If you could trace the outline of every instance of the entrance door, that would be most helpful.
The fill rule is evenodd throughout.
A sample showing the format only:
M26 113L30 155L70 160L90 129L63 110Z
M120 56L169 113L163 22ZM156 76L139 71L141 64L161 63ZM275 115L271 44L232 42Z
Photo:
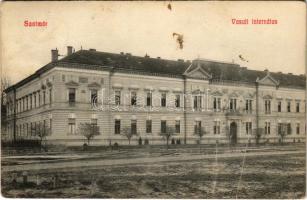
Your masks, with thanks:
M230 140L231 144L236 144L237 142L237 124L234 122L233 121L230 125Z

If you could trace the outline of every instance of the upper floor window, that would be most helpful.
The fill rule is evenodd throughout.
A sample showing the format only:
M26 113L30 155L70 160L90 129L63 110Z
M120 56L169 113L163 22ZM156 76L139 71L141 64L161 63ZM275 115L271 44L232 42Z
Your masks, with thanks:
M32 94L29 95L30 101L30 109L32 109Z
M300 103L298 102L296 102L296 112L300 112Z
M38 92L38 106L42 105L41 104L41 98L40 89Z
M147 92L146 105L148 106L152 106L152 93L151 92Z
M115 91L115 105L120 105L121 103L121 91L117 90L119 91Z
M116 119L115 122L115 127L114 131L116 131L113 133L117 134L120 134L121 121L118 119Z
M49 89L49 102L51 105L52 101L52 89Z
M252 100L248 100L250 99L246 100L245 105L245 109L247 112L251 112L252 110Z
M175 123L175 129L176 133L180 133L180 120L176 120Z
M202 96L194 96L194 107L193 105L194 109L196 109L198 110L202 108Z
M166 93L162 93L161 96L161 107L166 107Z
M281 112L282 105L281 101L278 101L278 105L277 108L278 112Z
M150 120L146 120L146 133L151 133L152 131L152 121Z
M43 94L43 105L47 104L46 103L46 91L44 89Z
M97 103L97 90L96 89L92 89L90 90L91 94L91 103Z
M271 112L271 100L265 100L265 112L266 114L270 114Z
M214 111L219 111L221 108L221 98L219 97L214 97L213 102L213 107Z
M214 121L214 125L213 130L214 134L220 134L220 121Z
M161 133L166 133L166 120L161 120Z
M175 107L180 107L180 96L178 93L175 97Z
M34 98L34 108L38 107L37 106L37 104L36 93L33 94Z
M251 134L252 132L252 122L246 122L246 134Z
M136 91L131 91L131 105L135 105L133 106L137 105L137 95Z
M74 88L69 88L69 92L68 97L69 103L75 103L76 101L76 89Z
M137 134L137 121L135 120L131 120L131 134Z
M237 108L237 99L230 99L229 109L232 111L236 110Z
M29 103L28 96L26 96L26 110L28 110L29 106L28 108Z
M270 122L265 122L265 134L270 134L271 127L270 126Z
M291 112L291 102L289 100L287 103L287 112Z

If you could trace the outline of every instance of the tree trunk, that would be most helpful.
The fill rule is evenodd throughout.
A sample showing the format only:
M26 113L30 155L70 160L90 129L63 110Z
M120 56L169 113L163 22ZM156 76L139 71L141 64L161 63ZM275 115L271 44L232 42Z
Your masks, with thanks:
M128 139L128 142L130 146L130 140L132 139Z
M169 138L167 138L167 151L168 149Z

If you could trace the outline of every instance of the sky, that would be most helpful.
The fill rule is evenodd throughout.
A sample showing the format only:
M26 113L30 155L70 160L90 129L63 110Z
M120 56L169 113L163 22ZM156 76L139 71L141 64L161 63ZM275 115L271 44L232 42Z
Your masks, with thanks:
M180 59L191 60L199 58L229 62L234 62L250 69L262 70L267 69L273 72L280 72L298 74L305 74L306 34L306 5L302 2L258 2L254 1L248 2L228 2L224 1L218 2L171 2L171 11L168 7L169 2L77 2L3 2L1 6L1 61L2 75L9 77L13 84L34 73L38 69L51 61L51 49L59 48L59 53L65 57L66 51L66 46L73 46L77 52L80 48L87 49L93 48L98 51L118 53L123 52L139 56L149 55L153 57L159 57L167 59ZM270 19L278 19L278 25L261 25L251 24L251 19ZM35 21L45 21L49 24L45 27L24 27L24 20ZM232 25L232 19L249 19L249 25ZM173 33L183 34L183 49L179 48ZM245 59L240 60L239 55Z

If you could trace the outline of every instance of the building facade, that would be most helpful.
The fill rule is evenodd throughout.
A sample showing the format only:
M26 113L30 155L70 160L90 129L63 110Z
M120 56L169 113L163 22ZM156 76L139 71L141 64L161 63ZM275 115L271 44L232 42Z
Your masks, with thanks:
M123 129L127 128L137 135L132 137L131 144L138 144L139 140L147 144L160 144L165 142L162 136L168 127L173 127L174 133L171 142L176 144L219 143L253 143L258 139L260 143L293 142L304 142L306 134L306 76L280 73L272 73L267 70L263 71L250 70L237 64L198 59L191 61L178 60L174 61L157 58L151 58L147 55L142 57L122 53L118 54L99 52L93 49L72 52L72 47L68 47L67 56L58 60L58 50L52 50L52 62L42 67L32 75L12 86L5 91L7 95L7 131L11 140L28 139L34 139L38 137L37 132L48 131L47 141L54 144L81 145L86 141L84 136L80 135L80 124L87 123L99 126L100 135L95 136L91 142L96 145L123 144L128 144L127 138L121 134ZM196 134L200 129L205 134L201 138Z

